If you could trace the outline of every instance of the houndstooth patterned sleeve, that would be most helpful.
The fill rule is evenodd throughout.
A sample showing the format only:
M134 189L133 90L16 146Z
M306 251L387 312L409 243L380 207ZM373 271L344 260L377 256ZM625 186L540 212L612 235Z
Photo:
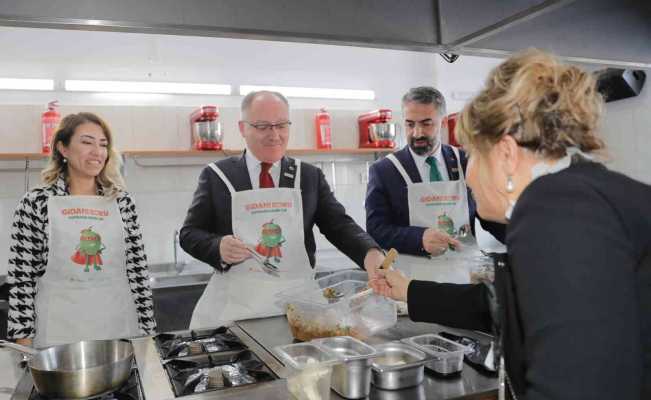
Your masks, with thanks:
M12 339L33 338L35 333L35 311L36 281L44 273L47 255L47 236L46 232L47 220L46 212L47 195L43 189L36 189L27 193L21 200L15 210L13 222L11 229L7 281L9 285L9 304L7 338Z
M150 335L155 333L156 329L152 296L152 292L149 281L149 273L145 251L142 236L134 202L128 193L124 192L117 197L118 204L125 228L127 275L131 290L136 306L141 333L145 335Z

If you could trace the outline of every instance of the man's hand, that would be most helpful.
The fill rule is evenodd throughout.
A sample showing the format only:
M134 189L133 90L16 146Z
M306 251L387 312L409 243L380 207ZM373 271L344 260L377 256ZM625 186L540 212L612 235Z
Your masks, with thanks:
M377 271L379 267L385 259L383 252L376 248L373 248L368 251L365 257L364 262L364 267L367 272L369 282L370 282L377 278Z
M396 300L406 302L408 294L408 288L411 281L400 271L391 268L387 270L381 269L377 271L377 279L369 284L374 291L379 294Z
M460 242L452 238L452 237L445 233L433 228L427 228L423 234L422 241L423 249L433 256L437 256L443 254L447 250L449 245L458 250L461 246Z
M240 263L251 256L248 249L244 242L237 238L232 235L229 235L222 237L219 247L221 258L225 263L232 264Z

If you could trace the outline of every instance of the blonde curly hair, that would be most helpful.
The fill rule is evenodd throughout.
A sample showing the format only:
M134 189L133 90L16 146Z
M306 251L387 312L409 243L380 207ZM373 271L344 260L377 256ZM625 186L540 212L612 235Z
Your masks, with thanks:
M536 49L529 49L511 57L498 66L489 74L484 88L462 111L457 128L460 141L471 152L475 149L484 154L505 135L511 135L521 147L528 148L545 158L556 159L565 156L568 147L576 147L587 153L604 149L604 143L597 135L597 127L603 107L603 100L596 88L596 81L591 74L575 66L563 64L550 54Z
M98 125L104 133L107 139L107 159L104 167L96 178L97 183L102 187L105 196L114 197L125 188L124 180L120 172L121 158L114 146L114 140L110 129L104 120L92 113L86 112L66 115L62 120L53 136L51 147L52 151L51 155L45 168L41 173L41 177L45 185L51 185L55 183L59 176L63 175L67 181L69 179L67 171L68 165L64 160L63 156L56 145L60 142L67 147L77 127L85 123L92 123Z

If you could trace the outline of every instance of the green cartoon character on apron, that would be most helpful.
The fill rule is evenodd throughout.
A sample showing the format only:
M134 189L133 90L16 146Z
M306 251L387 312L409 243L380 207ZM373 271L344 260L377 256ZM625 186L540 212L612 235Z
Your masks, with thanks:
M101 256L101 253L105 248L101 241L101 236L92 230L92 226L81 231L80 242L76 249L76 253L70 258L74 263L85 266L84 271L89 273L89 266L92 264L95 271L101 271L103 263Z
M272 256L276 262L279 262L282 256L281 245L285 242L285 238L282 235L282 228L272 220L264 224L263 223L261 237L256 249L258 253L266 257L267 262Z
M454 223L453 219L444 212L444 213L437 217L437 229L440 231L452 236L455 234Z

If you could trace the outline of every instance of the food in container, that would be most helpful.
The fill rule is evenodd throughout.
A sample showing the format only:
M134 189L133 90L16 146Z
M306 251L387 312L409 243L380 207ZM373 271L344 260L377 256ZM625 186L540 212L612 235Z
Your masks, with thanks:
M491 283L494 281L494 268L493 259L489 256L477 253L464 258L464 262L467 266L469 273L469 277L470 283L475 284L484 283L482 282Z
M293 335L297 340L308 341L316 338L336 336L352 336L359 339L363 339L381 330L394 325L397 319L394 301L367 291L367 281L359 279L352 279L350 271L342 271L314 281L312 285L303 285L285 290L278 294L278 305L285 309L289 325ZM332 294L326 298L325 293Z
M370 394L371 378L371 365L372 359L376 354L375 349L359 340L349 336L342 336L318 339L313 341L328 351L334 354L342 363L334 366L331 387L335 391L344 398L353 399L364 398Z
M394 390L414 386L421 384L424 378L424 364L427 360L427 356L423 351L403 343L397 342L390 342L374 346L378 354L372 363L372 384L381 389Z
M287 382L289 392L294 396L296 400L326 400L330 398L330 388L333 365L337 362L334 356L317 345L310 343L301 343L275 347L274 351L281 359L290 371Z
M403 339L403 342L415 347L429 355L430 360L425 365L426 368L439 374L447 375L462 372L464 355L469 349L466 347L435 334L425 334L417 336Z

